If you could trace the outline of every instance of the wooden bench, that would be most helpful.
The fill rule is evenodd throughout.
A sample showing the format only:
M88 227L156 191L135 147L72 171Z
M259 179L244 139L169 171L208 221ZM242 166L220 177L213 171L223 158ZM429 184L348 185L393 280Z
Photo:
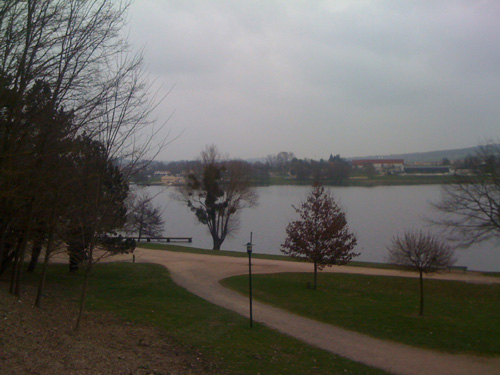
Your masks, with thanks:
M192 237L151 237L141 236L140 241L141 242L145 241L147 242L156 241L161 242L163 241L168 243L173 242L185 242L192 243ZM127 237L127 239L132 239L138 242L139 242L139 237Z

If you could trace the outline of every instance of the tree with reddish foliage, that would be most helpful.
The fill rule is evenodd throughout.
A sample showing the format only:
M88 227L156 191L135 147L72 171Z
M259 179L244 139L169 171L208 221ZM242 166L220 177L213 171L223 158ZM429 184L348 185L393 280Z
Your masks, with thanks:
M298 208L293 206L296 212L300 215L300 219L289 223L286 229L287 237L285 241L281 246L281 251L289 256L314 263L314 289L317 289L317 271L327 266L347 264L352 258L358 255L353 250L357 242L355 235L349 232L345 214L339 207L330 193L326 192L321 184L315 182L305 202Z

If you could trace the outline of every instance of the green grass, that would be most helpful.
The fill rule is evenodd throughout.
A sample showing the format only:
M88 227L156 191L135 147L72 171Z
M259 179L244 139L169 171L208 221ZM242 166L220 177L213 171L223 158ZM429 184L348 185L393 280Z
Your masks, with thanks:
M353 178L344 180L341 184L328 180L322 181L324 185L335 186L357 186L364 187L385 186L408 185L446 184L452 183L455 181L454 176L446 175L379 175L370 177L368 176L362 176L368 178L355 178L360 176L354 174ZM283 176L272 176L266 184L261 183L255 185L296 185L300 186L305 185L311 185L314 180L296 180Z
M381 176L376 176L365 179L351 179L345 184L348 186L358 186L365 187L384 186L409 185L447 184L455 182L454 176L442 175L421 175L423 176L415 175L385 175Z
M425 317L418 317L419 297L418 280L405 278L339 274L320 274L318 278L319 290L306 289L306 283L312 281L312 274L290 274L253 275L253 291L255 298L307 317L381 338L397 341L411 345L441 350L454 353L467 352L491 356L500 354L500 285L481 285L447 281L425 280ZM223 284L243 293L247 293L248 277L238 276L224 280Z
M182 252L215 256L243 257L247 259L248 255L246 252L221 250L217 251L193 247L178 245L154 243L147 243L141 242L137 247L142 248L156 250L165 250L177 252ZM349 266L374 268L387 269L407 270L407 268L395 265L380 263L356 261L352 261L346 265ZM261 259L265 259L287 261L292 261L296 262L300 260L283 255L262 254L258 253L252 253L252 258Z
M500 277L500 272L481 272L483 275L491 277Z
M110 311L129 321L153 325L163 330L178 343L194 350L200 350L206 358L231 374L327 374L355 374L380 375L388 373L364 366L302 343L295 339L278 333L260 324L254 324L254 328L250 329L248 320L237 314L216 306L190 293L173 283L166 269L158 265L146 264L115 263L96 266L92 274L87 308ZM68 275L66 266L51 266L47 279L52 285L56 283L63 286L69 296L77 296L82 275Z
M153 243L146 243L142 242L136 246L142 248L156 250L165 250L177 252L182 252L215 256L220 256L241 257L248 258L247 252L237 251L217 250L217 251L193 247L184 246L180 245L176 245ZM265 259L275 260L279 260L298 261L287 256L279 255L252 253L252 258Z

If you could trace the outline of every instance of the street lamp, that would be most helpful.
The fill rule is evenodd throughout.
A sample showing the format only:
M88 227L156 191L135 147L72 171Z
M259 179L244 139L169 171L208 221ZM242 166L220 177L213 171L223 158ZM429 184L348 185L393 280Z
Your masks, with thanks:
M251 264L252 244L252 233L251 231L250 242L248 242L246 246L247 248L248 257L249 261L249 297L250 317L250 326L252 329L253 325L253 321L252 300L252 279Z

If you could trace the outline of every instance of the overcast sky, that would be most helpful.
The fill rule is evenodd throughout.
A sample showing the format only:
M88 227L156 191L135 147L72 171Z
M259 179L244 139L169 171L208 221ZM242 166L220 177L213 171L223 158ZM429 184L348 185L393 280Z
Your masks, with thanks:
M182 0L136 0L129 13L130 23L129 38L134 47L145 47L146 70L166 89L176 86L158 110L159 119L164 119L175 111L168 125L172 135L184 133L160 155L159 160L194 159L207 144L216 144L220 150L233 157L250 158L290 151L300 158L327 158L331 154L339 154L343 157L438 150L475 146L491 139L500 140L500 1L449 0L323 1L261 0L236 1Z

